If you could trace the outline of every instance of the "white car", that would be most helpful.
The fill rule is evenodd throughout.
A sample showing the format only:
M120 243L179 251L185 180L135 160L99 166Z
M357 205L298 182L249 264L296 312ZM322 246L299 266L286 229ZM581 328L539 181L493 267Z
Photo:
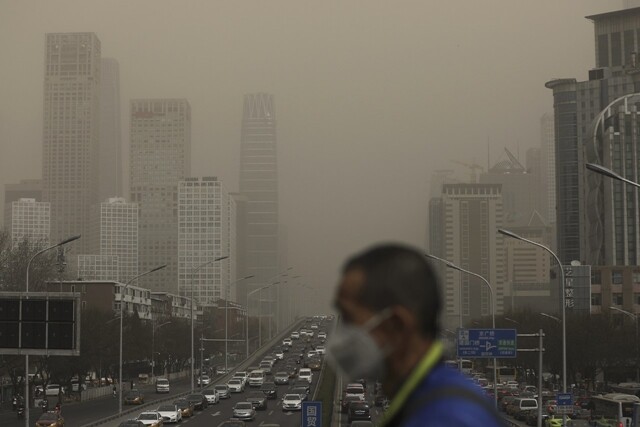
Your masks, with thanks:
M237 378L233 378L228 381L227 385L229 389L230 392L235 393L240 393L244 391L244 385L241 379Z
M60 385L58 384L48 384L46 387L45 391L45 395L48 396L57 396L61 393L62 389Z
M298 378L300 379L304 379L306 380L311 384L313 376L311 369L307 368L301 368L298 373Z
M321 339L326 339L327 337L327 336L326 332L322 331L318 333L318 338Z
M178 406L174 404L164 404L159 406L156 410L161 416L164 422L171 423L179 423L182 419L182 413Z
M230 398L229 387L225 384L219 384L214 386L214 389L218 395L219 399L225 399Z
M285 338L282 342L283 345L288 346L292 346L292 339L290 338Z
M300 337L300 333L295 331L291 333L291 339L299 339Z
M214 404L219 403L220 398L216 390L214 389L206 389L202 391L203 397L204 395L207 400L208 404Z
M321 355L325 355L326 354L326 350L325 346L321 345L320 345L316 347L316 352Z
M248 402L238 402L233 408L233 417L242 420L254 420L256 416L256 412L254 408L252 403Z
M248 380L248 372L244 371L237 371L234 375L233 377L236 378L241 378L243 381L243 385L244 383L245 387Z
M282 403L282 407L283 411L297 411L301 410L302 401L299 394L286 394L283 399Z
M202 377L198 376L197 383L199 385L201 385L201 381L203 386L207 386L210 385L211 381L210 377L207 375L202 375Z
M162 425L163 421L163 418L159 412L155 411L147 411L140 413L136 420L140 421L145 425Z

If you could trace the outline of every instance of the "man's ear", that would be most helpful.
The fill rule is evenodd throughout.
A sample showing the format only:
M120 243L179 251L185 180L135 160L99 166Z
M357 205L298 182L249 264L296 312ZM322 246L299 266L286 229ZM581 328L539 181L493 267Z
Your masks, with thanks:
M400 305L391 306L392 313L388 322L384 322L390 330L386 331L392 336L397 335L401 340L419 331L418 321L414 313L409 310L405 307Z

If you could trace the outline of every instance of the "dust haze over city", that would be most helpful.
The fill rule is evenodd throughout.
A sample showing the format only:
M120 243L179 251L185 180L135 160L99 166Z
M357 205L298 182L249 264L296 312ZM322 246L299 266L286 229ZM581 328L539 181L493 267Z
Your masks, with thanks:
M341 261L349 254L377 241L400 241L424 248L427 234L427 206L434 172L450 168L459 182L469 181L469 170L457 162L486 166L504 156L505 146L524 164L527 149L540 146L540 116L553 111L552 93L544 83L560 76L586 80L586 70L595 67L593 25L585 16L622 9L622 1L595 0L573 1L543 0L523 2L504 0L470 1L180 1L0 1L0 186L42 176L45 33L92 32L100 39L102 57L119 61L122 150L124 175L121 196L129 198L130 99L185 98L191 106L191 177L218 176L230 192L239 192L240 142L244 94L264 92L274 95L277 126L280 244L280 269L292 267L302 282L316 289L310 309L316 313L328 312Z

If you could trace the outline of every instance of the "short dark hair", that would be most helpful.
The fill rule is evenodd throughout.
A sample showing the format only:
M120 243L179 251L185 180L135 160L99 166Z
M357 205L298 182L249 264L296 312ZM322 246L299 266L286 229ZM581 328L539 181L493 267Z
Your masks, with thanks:
M408 246L396 244L385 244L372 247L348 259L343 268L343 274L355 269L362 271L365 276L364 283L360 297L360 302L367 307L378 311L394 305L400 305L410 310L419 320L422 334L429 338L434 338L440 333L439 318L442 305L438 279L430 264L422 253L415 249Z

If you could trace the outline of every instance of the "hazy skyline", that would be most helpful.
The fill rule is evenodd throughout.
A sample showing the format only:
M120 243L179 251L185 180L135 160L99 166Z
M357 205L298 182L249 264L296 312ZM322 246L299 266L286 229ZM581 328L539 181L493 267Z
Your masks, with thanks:
M540 143L539 118L552 109L552 95L543 83L557 77L587 78L587 70L595 65L593 24L583 16L621 9L622 0L605 0L516 2L507 0L441 2L409 1L330 1L326 2L274 1L20 1L0 0L0 185L41 176L44 45L46 32L95 32L102 43L102 56L116 59L120 65L120 75L124 171L128 171L129 135L129 100L137 98L188 98L192 108L192 176L219 176L230 191L238 191L242 105L245 93L266 92L274 94L278 120L280 219L287 233L288 263L308 284L328 289L321 297L330 298L340 264L346 254L378 240L395 240L423 246L425 236L429 179L434 169L454 169L462 179L469 173L449 160L487 164L487 140L494 160L505 145L524 159L525 150ZM125 193L128 197L128 176L124 176Z

